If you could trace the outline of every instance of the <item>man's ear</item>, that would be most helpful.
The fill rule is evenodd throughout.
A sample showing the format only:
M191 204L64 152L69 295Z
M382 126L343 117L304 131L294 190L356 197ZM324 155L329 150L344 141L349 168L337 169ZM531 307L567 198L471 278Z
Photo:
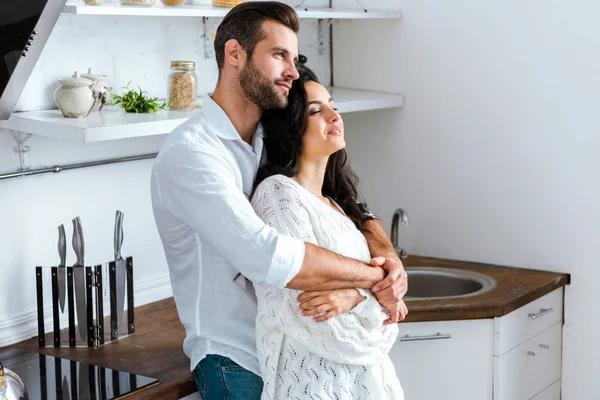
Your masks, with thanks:
M236 67L240 67L243 66L246 60L246 52L245 50L236 39L229 39L225 44L225 64L229 64Z

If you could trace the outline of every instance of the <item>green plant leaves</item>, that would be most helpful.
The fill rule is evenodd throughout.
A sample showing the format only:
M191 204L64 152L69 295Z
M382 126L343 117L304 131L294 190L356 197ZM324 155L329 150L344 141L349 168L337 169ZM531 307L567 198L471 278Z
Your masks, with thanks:
M118 105L127 112L144 113L152 113L170 106L169 102L164 101L161 103L157 101L157 97L151 98L146 95L147 93L138 86L139 91L131 90L129 87L130 81L125 88L127 91L120 95L111 94L112 104Z

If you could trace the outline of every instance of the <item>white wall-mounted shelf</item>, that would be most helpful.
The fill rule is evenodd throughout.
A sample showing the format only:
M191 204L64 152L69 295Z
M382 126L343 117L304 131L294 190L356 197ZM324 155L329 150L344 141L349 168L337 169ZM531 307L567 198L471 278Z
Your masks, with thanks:
M59 110L48 110L13 113L8 121L0 121L2 128L64 140L68 140L85 143L167 134L190 117L198 113L199 109L187 111L160 111L150 114L144 114L126 113L114 106L109 106L98 112L92 112L87 118L81 119L64 118ZM344 88L331 88L330 93L334 99L339 112L344 113L401 107L403 103L403 97L398 95Z
M116 3L107 3L99 5L84 5L81 0L68 0L62 12L70 14L92 15L155 16L188 17L224 17L230 9L222 7L187 5L173 7L165 6L158 1L155 5L151 6L123 5ZM371 10L343 9L315 8L304 9L298 8L296 10L300 18L307 19L397 19L401 18L401 11L377 10Z

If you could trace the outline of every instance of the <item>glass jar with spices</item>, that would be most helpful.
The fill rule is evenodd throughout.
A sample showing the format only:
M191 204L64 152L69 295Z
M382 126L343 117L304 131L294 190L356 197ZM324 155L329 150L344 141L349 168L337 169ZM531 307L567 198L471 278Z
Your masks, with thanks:
M197 96L197 77L195 71L195 62L189 61L171 61L171 72L168 79L168 101L172 110L188 110L195 107Z

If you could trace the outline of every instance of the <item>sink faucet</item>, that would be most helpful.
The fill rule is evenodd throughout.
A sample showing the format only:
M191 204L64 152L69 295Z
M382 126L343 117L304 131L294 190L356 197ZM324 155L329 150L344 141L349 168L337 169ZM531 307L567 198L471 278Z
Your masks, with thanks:
M391 240L395 250L401 258L406 258L408 255L404 249L398 245L398 222L401 216L401 225L408 225L409 223L408 215L404 209L399 208L395 210L392 218L391 233Z

